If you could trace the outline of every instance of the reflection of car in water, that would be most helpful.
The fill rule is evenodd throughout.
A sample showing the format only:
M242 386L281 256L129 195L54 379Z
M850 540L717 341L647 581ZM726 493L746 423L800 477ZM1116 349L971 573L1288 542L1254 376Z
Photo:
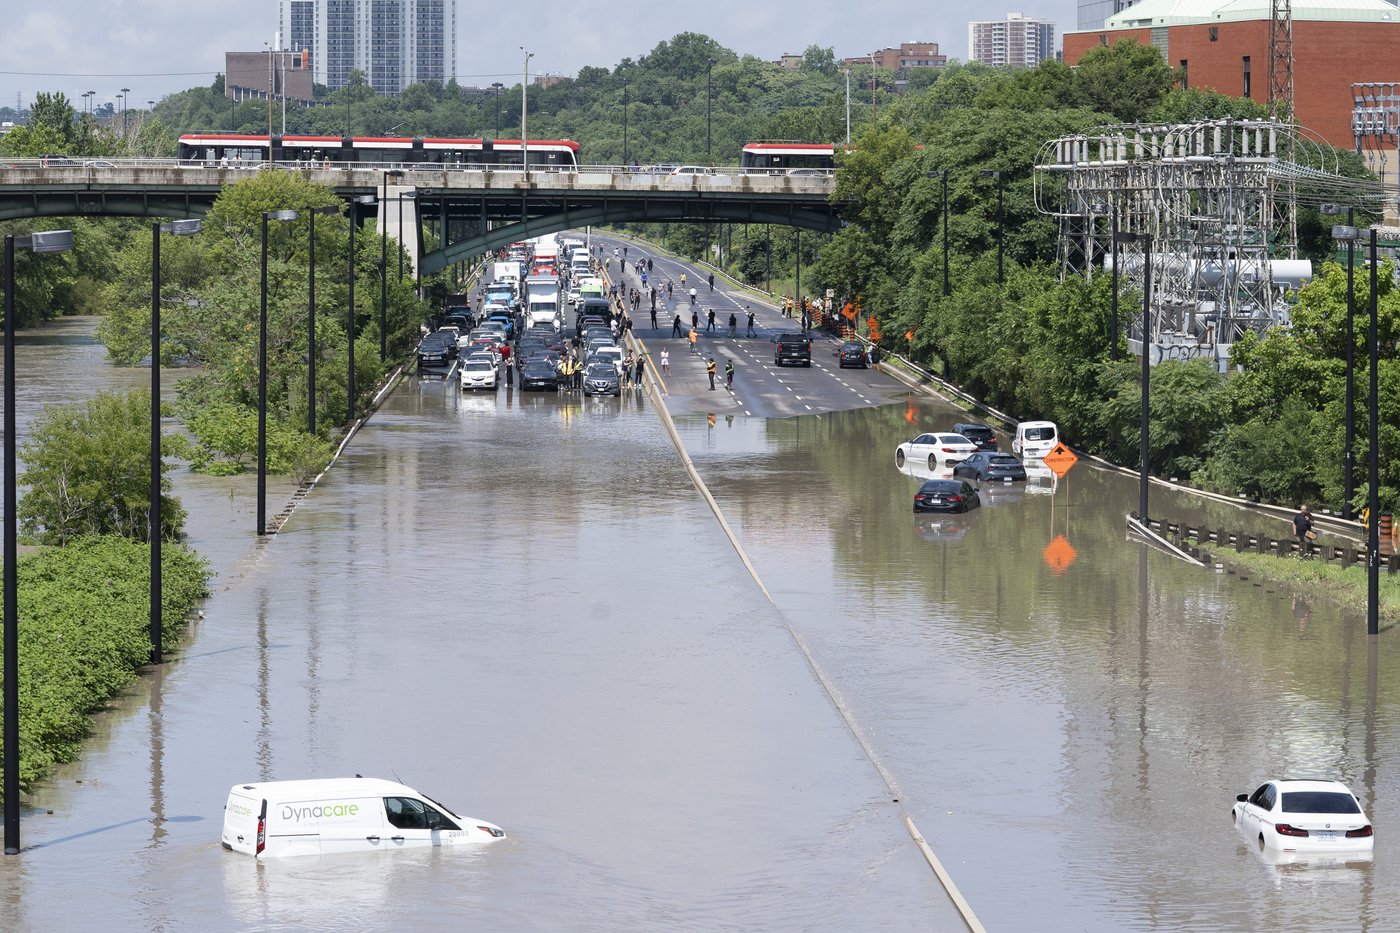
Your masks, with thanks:
M1057 488L1059 477L1040 460L1034 459L1022 462L1027 476L1025 487L1025 493L1036 495L1053 495Z
M926 460L907 460L901 464L897 463L896 467L901 473L919 480L938 479L951 479L953 476L951 464L940 465L930 468Z
M954 513L913 513L914 529L924 540L932 542L954 542L962 540L980 512L974 510L970 512Z
M994 480L984 480L975 484L984 507L1018 503L1023 502L1028 488L1025 483Z
M1312 852L1303 853L1265 848L1261 850L1256 844L1242 843L1241 847L1251 850L1264 864L1275 886L1280 887L1286 884L1360 885L1373 879L1374 852L1367 851L1330 854Z

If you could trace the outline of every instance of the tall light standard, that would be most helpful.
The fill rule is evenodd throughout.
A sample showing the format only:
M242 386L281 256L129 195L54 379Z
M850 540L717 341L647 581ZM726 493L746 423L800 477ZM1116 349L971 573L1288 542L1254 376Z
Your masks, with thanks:
M490 85L495 91L495 113L496 117L495 128L495 137L499 139L501 130L500 121L500 95L504 86L502 82L495 82Z
M149 635L151 643L150 663L161 664L163 651L162 598L162 556L163 530L161 481L162 477L160 383L161 353L161 300L160 245L162 232L188 237L201 231L203 220L190 219L164 223L152 223L152 259L151 358L150 391L151 395L150 440L149 516L148 536L150 551L149 590Z
M348 246L348 271L347 348L347 424L353 423L356 409L355 348L357 334L355 292L356 270L356 236L359 223L359 208L364 205L375 204L374 195L363 195L350 199L350 222Z
M622 80L624 116L623 125L623 139L624 143L623 160L623 164L624 170L630 164L628 156L628 111L629 107L628 88L628 79L624 77Z
M1352 501L1354 494L1354 446L1355 440L1354 411L1355 407L1354 392L1355 339L1354 330L1354 261L1355 245L1360 232L1354 225L1354 208L1348 208L1347 226L1333 226L1331 232L1332 240L1345 241L1347 252L1347 299L1345 409L1345 431L1343 465L1343 488L1342 519L1352 519ZM1340 214L1340 208L1334 205L1322 205L1323 214Z
M1368 482L1367 563L1368 584L1367 591L1367 635L1378 635L1379 571L1379 509L1378 366L1379 362L1378 325L1377 274L1379 262L1377 252L1377 230L1373 225L1370 230L1369 311L1368 350L1369 354Z
M379 358L382 363L387 357L387 229L388 217L386 212L388 196L387 190L389 178L401 179L404 172L398 169L389 169L384 172L383 191L379 204L378 214L381 225L381 259L380 336ZM399 238L401 242L401 230Z
M948 170L937 170L927 172L927 177L932 178L937 177L941 178L942 196L942 271L943 278L942 291L944 297L948 297L950 293L949 261L948 218L949 203L948 196Z
M36 233L26 236L4 235L4 410L3 414L5 487L4 495L3 637L4 849L6 855L18 854L20 850L19 700L17 572L17 502L15 378L15 250L17 246L40 254L67 251L72 245L72 231L61 230Z
M707 164L713 164L712 155L712 83L711 78L713 66L718 62L713 58L707 58L707 129L706 158Z
M1150 371L1151 336L1150 332L1151 258L1152 234L1119 231L1115 235L1115 240L1120 243L1143 243L1143 309L1141 329L1141 383L1139 507L1139 518L1145 527L1148 521L1149 441Z
M1002 173L1000 171L982 170L980 176L994 178L997 184L997 281L999 286L1004 283L1003 249L1004 237L1003 193L1004 189Z
M872 104L872 129L876 128L878 115L877 100L878 78L876 57L873 53L869 56L872 67L871 78Z
M130 89L125 87L121 89L122 99L122 135L124 141L127 135L128 125L129 93Z
M521 127L522 165L524 182L529 182L528 139L527 123L528 111L528 88L529 62L534 54L527 51L524 46L520 46L523 56L522 106L521 117Z
M850 143L851 122L850 115L851 94L850 81L851 74L850 68L846 67L844 70L846 86L846 127L845 142L848 147Z
M296 210L264 211L262 215L259 341L258 365L259 369L259 388L257 454L258 460L256 533L260 538L266 534L266 433L267 383L267 268L268 222L272 220L286 222L296 220L299 215Z
M317 355L316 332L315 275L315 216L320 215L338 214L342 209L338 204L305 209L309 219L308 266L308 433L312 435L316 434L316 363Z

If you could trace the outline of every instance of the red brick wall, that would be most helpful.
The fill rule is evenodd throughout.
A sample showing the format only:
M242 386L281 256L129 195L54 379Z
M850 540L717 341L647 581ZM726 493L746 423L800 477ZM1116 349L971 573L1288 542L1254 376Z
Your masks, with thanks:
M1351 127L1352 82L1400 81L1400 23L1294 21L1294 94L1297 121L1335 146L1350 149L1354 144ZM1269 91L1269 30L1267 20L1169 27L1169 65L1175 69L1186 59L1189 86L1206 87L1235 96L1243 96L1243 56L1251 56L1251 98L1266 104ZM1069 33L1064 36L1064 60L1073 65L1106 34L1110 45L1123 38L1147 44L1150 40L1150 29ZM1210 28L1217 29L1217 41L1209 41Z

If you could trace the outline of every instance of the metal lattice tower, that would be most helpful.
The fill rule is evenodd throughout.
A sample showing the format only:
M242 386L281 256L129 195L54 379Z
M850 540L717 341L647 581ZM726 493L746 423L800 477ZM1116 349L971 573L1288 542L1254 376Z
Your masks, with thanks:
M1297 127L1269 119L1176 125L1125 125L1106 127L1094 135L1063 137L1048 144L1034 172L1037 208L1059 218L1061 274L1089 276L1108 266L1114 222L1124 232L1151 235L1153 276L1149 320L1132 326L1136 338L1185 356L1213 356L1244 333L1280 323L1286 316L1281 287L1274 284L1275 257L1296 255L1292 218L1296 202L1286 194L1302 171L1281 157ZM1143 245L1122 244L1119 249L1121 286L1142 290Z
M1293 23L1291 13L1291 0L1271 0L1270 43L1270 82L1268 104L1269 118L1281 122L1291 122L1294 117L1294 80ZM1294 134L1290 133L1284 137L1284 146L1280 154L1283 160L1290 163L1295 162ZM1296 210L1291 210L1287 219L1290 231L1289 242L1296 242ZM1296 186L1290 181L1287 202L1290 206L1296 202Z

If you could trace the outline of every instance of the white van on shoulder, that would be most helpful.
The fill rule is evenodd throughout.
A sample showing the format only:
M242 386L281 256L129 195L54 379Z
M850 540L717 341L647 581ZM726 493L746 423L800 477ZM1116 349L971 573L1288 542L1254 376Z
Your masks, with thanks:
M457 814L405 785L381 779L357 777L351 778L283 781L236 785L230 791L226 805L221 841L224 849L260 858L373 851L491 842L506 835L498 826Z
M1018 423L1012 442L1012 452L1024 458L1033 459L1042 459L1059 443L1056 423L1048 421L1027 421Z

